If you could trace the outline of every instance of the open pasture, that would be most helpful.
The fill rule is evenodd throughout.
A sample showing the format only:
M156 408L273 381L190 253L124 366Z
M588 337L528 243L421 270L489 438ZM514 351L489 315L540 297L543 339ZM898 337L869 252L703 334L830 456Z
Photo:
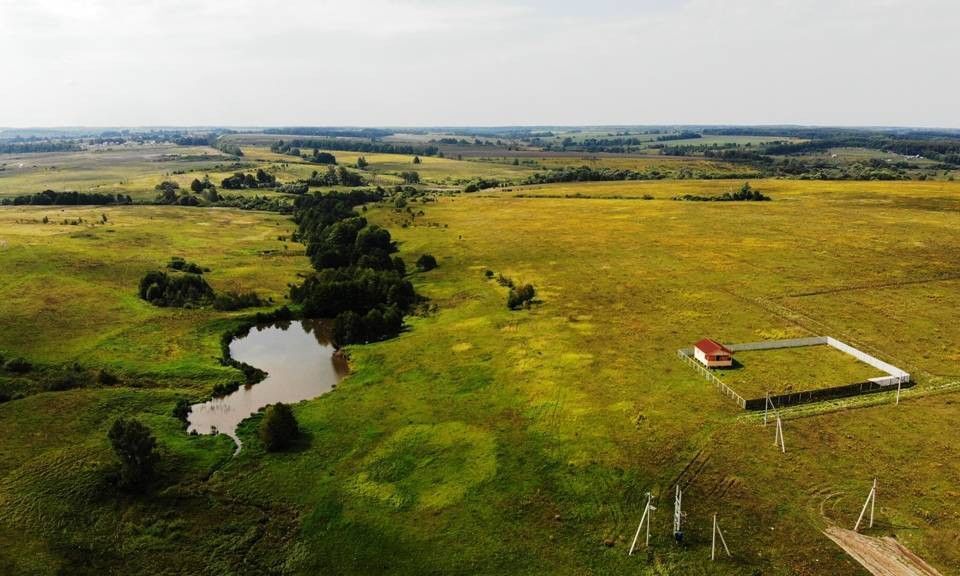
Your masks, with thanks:
M78 152L35 154L0 154L0 196L11 196L36 193L46 189L128 194L135 199L152 199L155 195L154 186L164 179L175 179L188 184L192 179L235 163L237 159L208 147L177 146L170 144L146 145L130 144L113 146L100 146ZM178 171L184 173L181 178L177 176Z
M481 573L572 574L654 570L687 574L863 574L860 568L819 531L833 522L849 528L874 476L881 478L876 534L893 533L945 574L960 569L956 499L960 438L953 425L957 393L922 396L955 371L931 341L958 342L957 323L910 319L918 292L950 306L960 247L956 205L960 190L950 183L751 182L774 201L749 203L671 201L676 194L717 194L737 188L741 182L673 181L555 185L440 197L414 219L388 205L371 206L366 217L390 228L408 265L426 251L438 257L439 268L411 276L428 303L399 338L349 349L352 372L332 393L294 408L310 442L293 453L266 454L255 433L256 420L240 426L245 451L226 462L227 444L215 444L208 460L167 415L174 399L163 391L88 390L42 394L0 405L0 423L9 428L2 452L0 549L33 550L54 565L82 545L104 570L152 558L179 566L188 559L213 571L237 569L228 558L244 558L258 567L280 562L295 575L349 570L365 574ZM232 315L204 311L155 309L135 299L138 276L177 254L211 267L210 282L217 289L255 289L280 301L287 285L308 267L301 248L276 240L293 228L289 220L273 215L225 210L137 207L110 209L2 209L0 264L23 272L0 286L13 328L0 347L42 361L76 360L112 367L122 374L148 374L186 394L201 394L230 371L216 364L218 337ZM676 358L676 350L706 336L730 343L817 335L832 334L917 374L918 386L903 402L785 421L786 455L773 448L773 431L747 416ZM155 506L127 502L122 548L94 538L117 512L95 499L90 473L103 458L103 427L86 420L88 411L106 420L118 413L142 414L159 431L163 446L189 521L179 523ZM19 455L36 440L37 414L59 413L62 401L77 406L59 425L84 453L38 451L41 458L20 463ZM650 555L625 555L649 490L658 506ZM508 311L505 290L486 271L536 286L536 303L528 310ZM678 481L685 489L685 548L675 547L669 536L672 489ZM717 511L735 559L709 564L709 518ZM861 376L852 367L821 359L813 379ZM108 225L72 226L38 221L82 214L91 222L105 211ZM24 570L29 558L0 555L0 565ZM76 506L58 505L74 484L81 490ZM228 545L231 534L263 534ZM759 365L745 356L744 372Z
M5 323L0 335L0 350L5 356L18 355L40 364L78 362L84 365L108 367L119 373L151 379L193 379L192 385L207 391L212 381L232 376L231 371L211 361L219 355L219 333L224 330L223 319L236 315L208 310L189 311L155 307L137 297L138 282L146 272L163 268L172 256L180 256L212 269L205 276L216 291L253 291L280 304L284 301L287 283L309 267L301 245L278 240L282 236L289 236L294 226L288 219L277 215L234 210L167 207L126 206L120 207L5 207L0 210L0 268L17 272L0 276L0 313Z

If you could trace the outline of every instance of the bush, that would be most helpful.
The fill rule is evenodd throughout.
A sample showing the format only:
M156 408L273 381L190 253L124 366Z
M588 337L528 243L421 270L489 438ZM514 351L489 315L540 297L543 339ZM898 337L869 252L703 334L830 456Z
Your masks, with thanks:
M192 411L192 406L187 399L182 398L177 400L177 402L172 412L173 416L185 424L188 420L189 415Z
M169 268L178 271L194 274L203 274L206 270L197 264L192 262L188 262L184 258L177 256L172 256L167 266Z
M247 308L260 307L269 303L262 299L254 292L241 293L227 292L216 296L213 302L213 306L216 310L225 311L232 311Z
M267 407L266 412L259 428L259 436L266 449L271 452L283 450L293 445L298 438L300 433L298 425L291 409L287 404L277 403Z
M146 274L141 280L139 286L139 297L154 305L162 307L172 306L177 307L195 306L208 304L214 297L214 291L201 275L187 273L180 275L170 276L160 270Z
M516 288L512 288L509 292L507 301L507 305L511 310L515 310L524 307L528 306L535 296L536 292L534 287L530 284L526 284Z
M26 373L32 370L32 363L21 357L15 357L6 361L3 366L6 371L16 373Z
M90 379L88 374L83 371L79 365L74 364L73 366L67 367L61 372L46 382L46 389L50 391L62 391L74 389L82 387L88 383Z
M142 488L152 477L159 458L156 448L156 439L149 428L137 420L121 418L114 422L108 434L109 439L113 449L120 461L120 486L133 489Z
M116 384L119 382L119 378L115 375L105 369L100 368L96 374L96 379L97 383L107 386L111 386Z
M417 269L424 272L431 270L437 267L437 262L434 256L430 254L422 254L416 262Z

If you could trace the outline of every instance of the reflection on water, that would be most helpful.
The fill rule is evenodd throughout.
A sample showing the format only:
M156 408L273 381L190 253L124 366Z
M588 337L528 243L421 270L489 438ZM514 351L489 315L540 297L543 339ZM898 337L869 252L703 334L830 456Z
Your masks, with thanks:
M268 376L258 384L243 387L224 397L194 405L189 418L189 430L204 434L216 431L231 436L236 442L239 450L240 442L236 435L236 428L239 423L265 406L278 402L293 403L319 396L329 391L346 375L347 367L342 358L334 355L335 350L330 343L327 326L319 320L290 321L252 328L247 336L234 340L230 345L231 356L237 360L249 364L267 372Z

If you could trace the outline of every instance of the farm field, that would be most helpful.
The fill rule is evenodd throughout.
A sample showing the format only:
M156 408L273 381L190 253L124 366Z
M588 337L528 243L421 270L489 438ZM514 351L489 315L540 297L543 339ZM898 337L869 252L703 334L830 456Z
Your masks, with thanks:
M221 167L235 164L238 160L209 147L176 146L169 144L128 144L121 146L102 146L86 151L36 154L0 154L0 197L36 193L45 189L70 190L130 195L136 199L152 199L156 193L153 187L163 179L177 179L186 184L194 178L221 170L225 175L233 172ZM176 178L178 172L190 175Z
M18 273L2 277L0 351L42 364L77 362L118 372L121 385L35 393L0 406L0 573L108 572L122 566L131 573L179 572L192 568L211 573L501 574L666 573L688 574L865 574L820 531L833 522L850 528L874 476L879 478L878 524L869 535L893 534L945 574L960 571L960 516L954 502L960 475L960 433L952 425L958 392L930 393L958 378L951 352L960 346L960 329L922 302L952 306L960 260L959 187L947 182L834 182L750 180L774 201L750 203L678 202L669 199L680 194L717 194L736 189L742 181L683 181L555 184L443 195L399 211L391 201L369 206L365 217L390 229L409 268L423 252L437 256L439 267L410 276L429 303L394 340L348 348L352 372L332 393L293 408L310 441L293 452L267 454L255 432L256 418L240 426L244 449L235 458L225 437L188 436L169 413L178 397L200 400L235 371L217 364L219 337L242 313L155 308L136 298L137 279L176 254L210 267L209 281L216 289L256 290L282 304L287 286L309 269L302 245L279 240L295 228L287 216L250 211L142 206L108 208L0 207L0 264ZM675 351L705 336L729 342L799 337L825 333L854 343L918 376L900 403L785 420L786 455L773 448L773 435L676 358ZM163 489L152 495L115 497L98 480L111 464L105 429L117 415L136 415L156 430L163 459ZM859 368L835 358L761 352L780 361L764 369L764 380L859 378ZM649 491L657 505L650 553L626 554ZM528 310L507 310L507 291L486 271L536 286L537 300ZM686 545L677 547L669 536L672 489L678 481L686 493ZM710 517L716 511L735 557L710 563ZM745 377L758 363L742 352Z

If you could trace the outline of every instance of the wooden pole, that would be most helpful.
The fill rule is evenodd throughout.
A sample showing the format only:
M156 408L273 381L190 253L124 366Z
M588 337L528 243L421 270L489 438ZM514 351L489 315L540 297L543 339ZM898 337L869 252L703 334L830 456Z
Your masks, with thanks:
M874 511L876 499L877 484L877 480L875 477L873 484L872 490L871 491L872 495L871 500L871 509L869 527L873 529L874 523Z

